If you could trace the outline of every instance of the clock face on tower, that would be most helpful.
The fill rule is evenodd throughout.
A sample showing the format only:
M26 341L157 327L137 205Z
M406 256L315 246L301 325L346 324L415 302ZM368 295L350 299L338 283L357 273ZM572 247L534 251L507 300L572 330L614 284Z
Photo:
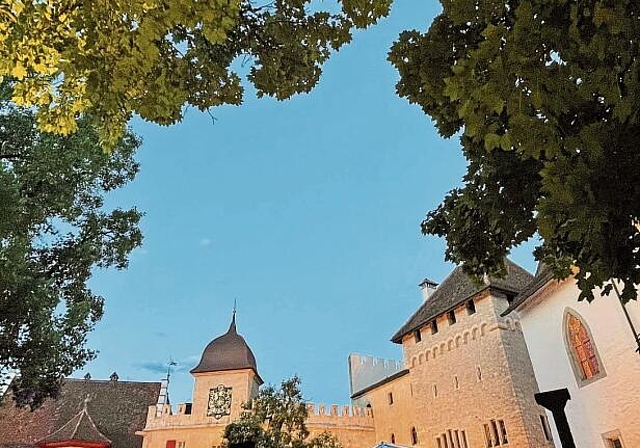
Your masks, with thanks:
M232 394L232 388L219 384L217 387L210 389L207 412L207 416L212 416L217 419L219 419L223 416L230 415Z

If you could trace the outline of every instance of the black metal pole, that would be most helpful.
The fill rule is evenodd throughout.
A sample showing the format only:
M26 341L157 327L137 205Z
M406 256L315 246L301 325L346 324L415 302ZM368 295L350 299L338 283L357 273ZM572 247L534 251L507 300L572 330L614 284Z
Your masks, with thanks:
M565 411L566 402L571 398L567 388L535 394L535 399L538 404L551 411L560 439L561 444L563 448L576 448L575 444L568 422Z
M612 278L611 282L615 291L624 313L627 321L630 327L635 339L637 345L636 352L640 353L640 335L636 329L634 324L622 299L621 295L617 286L614 280Z

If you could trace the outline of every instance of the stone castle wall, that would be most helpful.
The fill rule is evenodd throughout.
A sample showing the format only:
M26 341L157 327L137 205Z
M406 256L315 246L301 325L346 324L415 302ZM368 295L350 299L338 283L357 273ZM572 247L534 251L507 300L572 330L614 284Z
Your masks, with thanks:
M310 433L311 437L327 432L335 436L344 448L368 448L373 446L376 442L373 416L370 409L359 407L345 405L345 406L317 404L307 404L308 417L305 423Z
M437 438L447 438L449 444L460 439L460 446L464 447L465 438L469 447L487 447L484 424L492 425L492 420L499 427L499 420L504 421L509 448L541 448L551 446L544 438L539 419L536 423L531 416L545 413L535 404L533 396L537 390L522 333L513 319L499 317L499 311L507 307L506 298L490 296L487 291L475 298L476 314L469 314L464 304L455 310L456 322L450 325L446 315L437 318L438 332L432 335L429 327L423 327L420 342L416 342L412 334L404 337L403 344L405 358L408 362L416 413L419 417L417 423L419 445L438 447ZM523 413L525 406L529 411Z

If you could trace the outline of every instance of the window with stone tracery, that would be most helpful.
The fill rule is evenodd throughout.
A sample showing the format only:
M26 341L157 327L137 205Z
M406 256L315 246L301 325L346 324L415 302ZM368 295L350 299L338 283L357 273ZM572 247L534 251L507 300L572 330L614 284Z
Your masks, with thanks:
M567 347L572 359L572 365L579 383L581 384L592 381L603 376L603 372L591 334L582 319L572 312L568 310L565 317L565 332Z

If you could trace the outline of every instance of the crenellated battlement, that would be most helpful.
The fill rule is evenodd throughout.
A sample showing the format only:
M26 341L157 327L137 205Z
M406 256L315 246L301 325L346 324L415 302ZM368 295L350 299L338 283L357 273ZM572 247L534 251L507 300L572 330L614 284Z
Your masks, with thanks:
M349 355L348 360L349 364L350 392L352 396L368 387L381 381L395 374L404 369L403 363L398 360L378 358L370 356L365 356L353 353Z
M326 431L363 431L368 432L374 430L374 421L371 409L356 406L344 405L343 406L308 403L307 406L308 416L305 423L311 433L316 434Z
M371 409L357 406L345 405L328 405L322 404L308 403L306 405L309 418L316 416L325 416L345 418L350 418L354 417L361 418L367 418L372 417Z

